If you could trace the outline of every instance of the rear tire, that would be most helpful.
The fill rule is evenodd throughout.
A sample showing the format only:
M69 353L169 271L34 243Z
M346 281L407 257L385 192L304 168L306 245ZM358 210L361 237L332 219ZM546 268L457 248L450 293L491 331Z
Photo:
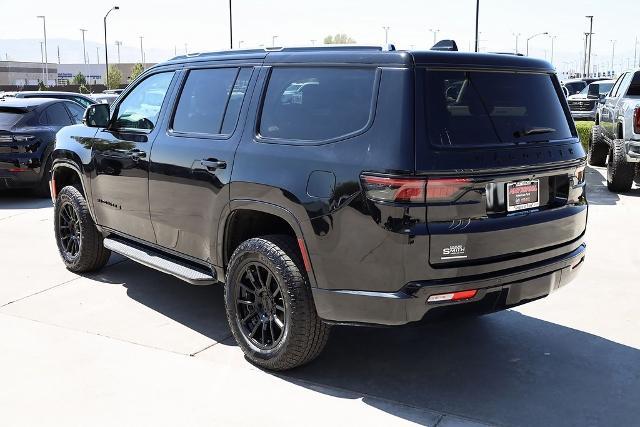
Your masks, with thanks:
M295 241L288 236L278 235L247 239L234 252L229 263L225 287L225 306L230 327L235 339L249 361L261 367L271 370L282 371L303 365L317 357L325 345L329 334L329 327L317 315L310 287L302 266Z
M609 157L607 165L607 186L610 191L617 192L627 192L631 190L632 185L635 174L635 164L626 161L626 154L624 140L617 139L612 142L612 146L609 152Z
M66 186L60 192L57 197L54 209L54 227L57 246L62 259L67 269L77 273L94 271L103 267L109 259L111 252L103 246L103 237L98 231L89 211L86 200L80 192L74 186Z
M38 197L47 198L51 197L50 189L49 187L49 183L51 176L51 168L52 164L50 156L46 162L44 168L43 175L37 187L33 189L34 194Z
M603 135L602 128L598 125L594 125L592 128L589 141L588 152L588 163L593 166L604 166L606 162L607 152L608 154L608 146L605 140Z

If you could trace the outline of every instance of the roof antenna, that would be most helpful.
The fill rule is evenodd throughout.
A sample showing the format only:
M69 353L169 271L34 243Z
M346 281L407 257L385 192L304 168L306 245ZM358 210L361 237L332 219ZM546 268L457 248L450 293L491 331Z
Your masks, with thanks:
M457 51L459 50L457 45L455 41L453 40L442 40L438 42L429 50L444 51Z

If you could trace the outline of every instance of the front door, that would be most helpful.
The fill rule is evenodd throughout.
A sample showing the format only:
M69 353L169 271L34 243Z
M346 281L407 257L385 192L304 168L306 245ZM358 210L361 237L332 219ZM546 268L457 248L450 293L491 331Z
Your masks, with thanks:
M148 181L149 167L149 156L152 143L158 132L159 126L164 113L163 104L173 78L174 71L151 74L135 86L114 109L109 126L104 129L99 129L92 143L92 153L95 164L95 174L91 184L96 216L99 224L140 239L151 242L156 242L149 215Z
M184 71L181 79L182 87L177 96L175 112L167 121L166 130L158 134L151 155L149 189L150 213L158 245L197 259L215 264L215 244L219 219L229 199L229 184L235 152L240 139L250 91L255 82L253 67L217 67L195 69Z

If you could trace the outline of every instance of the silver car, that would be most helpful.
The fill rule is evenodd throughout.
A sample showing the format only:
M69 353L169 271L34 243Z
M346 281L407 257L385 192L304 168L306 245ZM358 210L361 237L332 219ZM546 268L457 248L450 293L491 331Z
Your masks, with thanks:
M599 100L603 99L610 90L615 82L614 80L601 80L592 83L585 87L580 93L568 96L567 99L571 114L574 120L595 120Z

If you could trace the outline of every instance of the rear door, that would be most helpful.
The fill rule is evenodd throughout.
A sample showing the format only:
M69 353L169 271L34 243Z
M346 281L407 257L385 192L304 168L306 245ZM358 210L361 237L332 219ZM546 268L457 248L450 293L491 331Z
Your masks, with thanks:
M416 144L416 169L419 175L427 176L427 220L430 237L429 264L436 268L487 265L573 242L583 234L586 224L586 203L583 190L584 152L580 145L557 79L553 75L542 72L527 72L423 69L424 91L417 96L424 101L425 117L419 123L426 123L426 129L418 130Z
M220 216L229 199L229 183L236 149L241 138L241 113L245 111L253 82L253 67L220 66L208 68L193 69L183 72L182 83L166 130L159 135L155 142L151 155L149 195L151 217L158 244L164 247L200 260L215 263L215 240Z
M615 138L614 131L614 112L619 99L620 89L626 75L626 72L618 78L612 89L605 99L601 112L600 123L606 134L611 139Z

